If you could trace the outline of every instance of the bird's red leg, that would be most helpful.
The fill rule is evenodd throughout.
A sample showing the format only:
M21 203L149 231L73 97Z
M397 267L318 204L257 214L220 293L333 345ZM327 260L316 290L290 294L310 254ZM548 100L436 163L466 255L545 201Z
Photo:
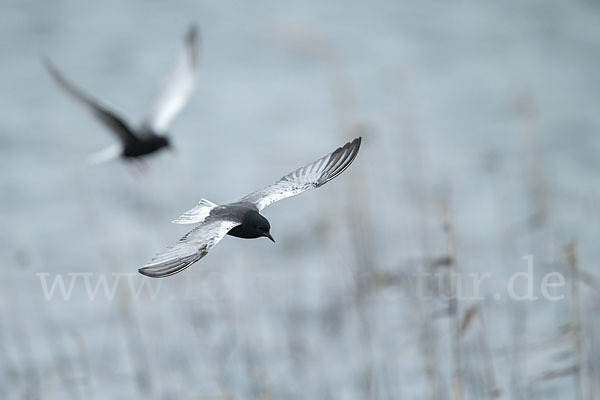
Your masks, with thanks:
M136 158L132 160L129 163L131 170L134 175L139 175L147 171L148 169L147 163L142 159Z

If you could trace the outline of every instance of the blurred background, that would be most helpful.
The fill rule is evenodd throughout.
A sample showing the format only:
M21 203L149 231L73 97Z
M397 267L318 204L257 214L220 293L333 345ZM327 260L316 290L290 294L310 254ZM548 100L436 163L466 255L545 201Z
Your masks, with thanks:
M0 106L0 399L595 399L600 389L599 297L600 128L600 4L596 1L319 1L288 2L124 1L87 2L63 0L50 2L8 1L2 2ZM162 280L150 280L136 270L190 228L169 223L203 197L217 203L230 202L327 153L360 133L364 142L355 163L331 184L264 209L277 242L225 238L209 255L184 273ZM40 61L47 54L74 83L135 122L144 115L191 22L202 29L203 47L196 94L169 130L176 150L151 157L147 174L134 173L123 161L89 167L85 155L114 142L113 137L53 82ZM544 276L558 272L565 283L551 289L552 301L540 291ZM508 295L507 286L514 274L529 272L519 278L514 292L533 294L524 301ZM471 274L489 274L475 293ZM418 274L437 277L419 284Z

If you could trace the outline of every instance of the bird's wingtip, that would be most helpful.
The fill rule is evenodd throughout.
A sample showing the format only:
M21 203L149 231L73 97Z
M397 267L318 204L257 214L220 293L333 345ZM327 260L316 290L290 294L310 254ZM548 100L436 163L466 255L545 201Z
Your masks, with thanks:
M152 278L160 278L164 276L165 275L158 274L155 272L153 272L153 268L151 267L142 267L138 269L138 272L142 275Z
M186 34L186 42L191 43L193 43L197 42L200 37L201 32L199 27L197 23L196 22L192 22L189 27Z
M350 145L351 147L355 147L356 149L357 154L360 148L362 141L362 136L359 136L352 141Z
M43 54L41 56L41 62L44 67L51 73L56 73L56 68L54 64L51 59L47 55Z
M145 272L145 268L139 268L138 271L138 273L147 277L153 278L156 277L151 274L149 274L146 270Z
M46 70L56 81L60 82L64 82L65 80L62 74L54 63L48 56L44 55L42 55L42 64Z
M355 148L357 152L359 148L360 148L362 140L362 136L360 136L355 138L351 141L347 142L344 146L340 147L341 150L341 148L348 149L352 149L353 152Z

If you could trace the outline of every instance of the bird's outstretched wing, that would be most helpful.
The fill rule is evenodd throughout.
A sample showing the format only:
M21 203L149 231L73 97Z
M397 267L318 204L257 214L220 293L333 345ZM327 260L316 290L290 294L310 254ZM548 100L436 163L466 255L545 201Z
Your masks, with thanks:
M185 37L185 43L184 50L168 75L157 97L149 115L145 119L143 123L145 126L149 127L151 132L164 133L173 119L187 103L193 92L195 86L197 63L198 65L200 36L199 31L196 25L192 25L189 29Z
M267 206L275 202L301 193L312 188L318 188L331 180L343 172L353 161L358 153L361 142L361 137L359 137L337 149L331 153L313 162L286 175L272 185L243 197L240 201L253 203L257 207L259 211L263 209Z
M123 144L134 143L139 140L133 133L124 120L115 113L102 106L96 101L79 89L67 81L54 65L48 59L44 59L44 64L49 73L54 79L63 89L88 108L96 118L112 131L120 140Z
M140 273L149 277L158 278L169 276L182 271L205 256L211 248L215 246L227 233L231 229L241 223L239 221L217 218L209 218L184 236L175 244L153 258L151 262L139 269Z

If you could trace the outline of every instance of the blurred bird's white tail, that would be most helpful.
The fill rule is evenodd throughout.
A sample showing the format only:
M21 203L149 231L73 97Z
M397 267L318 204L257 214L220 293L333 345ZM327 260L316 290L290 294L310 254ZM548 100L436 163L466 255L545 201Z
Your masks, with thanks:
M92 165L96 165L102 163L113 160L119 157L122 151L122 147L118 144L114 144L106 148L88 155L87 159L88 163Z
M199 203L193 208L189 210L183 214L178 218L172 221L173 223L178 224L191 224L203 222L213 208L217 207L217 205L205 199L201 199Z

